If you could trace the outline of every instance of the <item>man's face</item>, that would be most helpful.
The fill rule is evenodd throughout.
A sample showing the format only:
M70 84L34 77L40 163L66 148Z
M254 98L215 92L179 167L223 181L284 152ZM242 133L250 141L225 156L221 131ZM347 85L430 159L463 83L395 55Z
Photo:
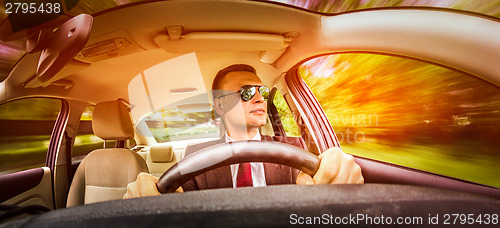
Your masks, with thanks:
M267 116L267 103L259 92L257 91L254 97L248 101L243 101L240 97L240 93L235 93L231 95L222 97L218 99L221 105L222 111L221 115L225 117L226 124L245 131L251 128L258 128L266 124ZM221 89L224 90L224 94L239 91L242 86L247 85L263 85L259 77L254 73L242 71L238 71L234 72L231 72L226 75L222 83Z

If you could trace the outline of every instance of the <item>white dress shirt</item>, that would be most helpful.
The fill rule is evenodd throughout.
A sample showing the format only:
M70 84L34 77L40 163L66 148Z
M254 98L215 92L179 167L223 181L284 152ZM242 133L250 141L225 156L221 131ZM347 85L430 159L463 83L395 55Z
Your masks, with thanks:
M250 162L251 167L251 171L252 177L253 187L265 187L266 185L265 175L263 163L259 162L259 163L252 162L251 164ZM237 188L237 177L239 164L232 164L234 165L230 165L232 178L233 188ZM225 141L228 142L233 142L237 140L232 139L226 132L225 135ZM260 133L258 133L250 140L255 140L260 141L261 137Z

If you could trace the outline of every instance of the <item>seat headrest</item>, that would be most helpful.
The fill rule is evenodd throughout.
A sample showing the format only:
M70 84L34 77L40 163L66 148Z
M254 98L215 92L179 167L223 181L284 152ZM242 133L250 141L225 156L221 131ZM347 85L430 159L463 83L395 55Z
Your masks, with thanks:
M130 139L134 137L134 133L133 124L129 115L128 108L123 102L118 100L114 101L101 102L95 105L93 113L92 122L92 127L95 135L105 140L125 140Z
M152 162L159 163L169 162L172 160L173 156L173 150L171 145L159 143L158 144L152 145L150 148L150 155Z

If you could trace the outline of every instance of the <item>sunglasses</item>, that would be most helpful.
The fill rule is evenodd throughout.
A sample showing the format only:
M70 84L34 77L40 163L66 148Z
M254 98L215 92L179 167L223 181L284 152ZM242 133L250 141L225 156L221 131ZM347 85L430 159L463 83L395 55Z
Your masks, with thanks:
M247 101L251 100L255 95L258 90L260 94L264 99L268 100L269 95L269 91L270 91L268 87L264 85L245 85L241 87L239 91L219 96L218 98L219 98L237 93L239 93L242 100L246 102Z

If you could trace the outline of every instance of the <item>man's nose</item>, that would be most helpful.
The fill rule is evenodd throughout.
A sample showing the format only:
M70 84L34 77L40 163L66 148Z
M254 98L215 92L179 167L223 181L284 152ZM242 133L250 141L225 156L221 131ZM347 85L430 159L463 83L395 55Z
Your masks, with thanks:
M252 100L253 103L263 103L265 100L263 96L262 96L258 90L257 90L255 95Z

